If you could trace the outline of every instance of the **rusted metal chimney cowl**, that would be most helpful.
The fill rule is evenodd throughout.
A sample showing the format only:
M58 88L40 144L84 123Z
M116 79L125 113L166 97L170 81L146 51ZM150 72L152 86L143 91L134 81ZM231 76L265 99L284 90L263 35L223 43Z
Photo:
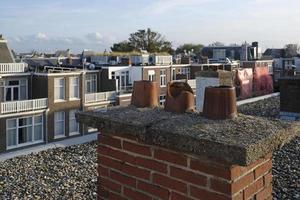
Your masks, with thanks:
M157 107L158 105L158 83L156 82L155 82L143 80L139 81L134 81L133 90L131 100L131 105L133 105L140 108L149 107Z
M204 116L209 119L217 119L215 120L221 119L219 120L226 119L231 119L237 116L236 95L235 87L223 86L219 86L217 87L206 87L205 90L204 102L203 113Z
M185 82L174 82L172 83L168 83L168 87L165 104L164 107L165 111L174 112L176 113L193 112L195 111L195 99L192 88Z

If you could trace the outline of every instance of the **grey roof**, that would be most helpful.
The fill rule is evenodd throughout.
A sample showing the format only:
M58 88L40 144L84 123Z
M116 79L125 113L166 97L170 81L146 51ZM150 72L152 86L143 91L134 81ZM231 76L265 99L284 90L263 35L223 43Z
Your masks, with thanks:
M12 54L9 49L6 41L2 40L0 42L0 63L13 63L14 61L13 56L12 58Z
M240 46L205 46L207 47L203 47L201 51L202 55L203 56L207 56L205 57L212 58L213 56L213 50L216 49L225 49L226 51L226 57L231 57L231 52L234 51L234 58L235 60L239 60L240 58L240 54L242 51L242 47Z
M277 58L284 57L285 55L285 50L282 48L277 49L273 48L268 48L268 50L267 48L263 54L263 56L268 56L273 58Z
M37 68L35 67L53 66L57 66L59 65L58 58L27 58L23 60L26 63L31 67ZM77 67L79 66L80 68L82 65L81 58L72 58L71 63L68 63L68 59L60 59L61 64L62 66Z
M57 50L54 55L54 57L69 57L70 55L70 50L68 49L66 50Z
M22 60L26 63L31 67L36 67L53 66L57 66L58 64L58 59L56 58L29 58Z

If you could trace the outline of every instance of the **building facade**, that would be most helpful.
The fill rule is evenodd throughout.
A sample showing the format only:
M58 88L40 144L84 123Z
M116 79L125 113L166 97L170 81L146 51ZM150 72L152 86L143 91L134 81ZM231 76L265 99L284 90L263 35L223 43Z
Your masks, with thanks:
M0 57L0 149L0 153L13 150L46 143L86 134L95 130L77 123L75 117L75 112L80 111L102 109L116 104L116 91L109 91L101 92L101 74L100 70L88 70L54 67L46 67L30 72L27 63L15 63L5 40L1 40Z

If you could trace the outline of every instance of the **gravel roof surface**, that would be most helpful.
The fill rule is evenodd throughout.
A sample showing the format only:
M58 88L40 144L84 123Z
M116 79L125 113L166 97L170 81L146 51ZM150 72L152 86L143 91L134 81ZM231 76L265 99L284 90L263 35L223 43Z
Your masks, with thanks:
M12 159L4 162L0 162L0 199L96 199L97 185L97 173L96 169L97 165L96 142L73 146L65 148L60 148L44 151L34 155L33 154ZM273 157L273 199L300 199L300 137L297 137L287 144L280 150L274 152ZM279 97L273 98L238 107L240 113L272 118L277 117L279 112ZM265 111L261 112L263 107Z
M97 171L96 142L73 146L65 148L59 148L43 151L37 154L32 154L11 159L0 163L0 199L72 199L96 199L97 195Z
M296 199L300 199L300 137L296 137L288 143L278 150L273 153L273 166L272 170L273 178L273 199L277 200L285 199L289 199L293 200ZM278 118L280 110L280 101L279 97L274 97L272 98L253 103L240 106L238 109L240 113L270 118Z
M274 97L252 103L242 105L238 107L238 112L243 114L248 115L263 117L270 118L279 118L280 108L280 97Z

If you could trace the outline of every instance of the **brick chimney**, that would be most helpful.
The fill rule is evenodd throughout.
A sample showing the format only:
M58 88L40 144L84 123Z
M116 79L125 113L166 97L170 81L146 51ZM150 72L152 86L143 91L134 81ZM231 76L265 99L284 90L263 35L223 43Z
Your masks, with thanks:
M223 200L238 199L272 199L272 152L289 139L295 136L299 127L282 125L286 122L271 121L251 116L242 115L230 120L208 120L196 114L174 114L157 109L126 107L109 108L107 112L83 112L76 115L78 121L92 127L97 127L101 133L98 138L98 170L99 174L98 185L98 199L121 199L144 200L163 199L194 200L199 199L212 200L219 199Z

